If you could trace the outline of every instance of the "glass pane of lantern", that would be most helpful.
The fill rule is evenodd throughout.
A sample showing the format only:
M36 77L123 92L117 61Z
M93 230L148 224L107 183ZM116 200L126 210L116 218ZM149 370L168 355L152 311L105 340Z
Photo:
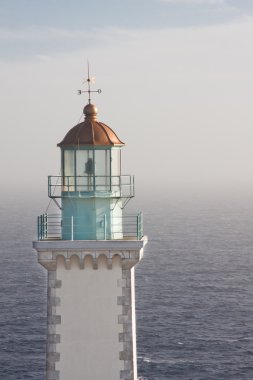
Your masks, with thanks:
M112 157L111 166L111 175L114 176L120 176L121 172L120 163L120 157L121 151L118 149L112 149L111 152L111 159Z
M75 184L74 177L75 173L74 162L75 161L74 158L75 151L73 150L64 150L64 191L74 191L74 182Z
M106 169L105 154L105 150L96 150L95 153L95 166L96 176L105 176L106 174Z
M93 189L93 180L94 170L93 155L93 151L91 150L77 150L76 153L76 175L77 191L92 191Z
M76 153L76 175L79 176L84 176L85 174L85 162L87 161L88 157L88 150L77 150Z
M111 181L112 187L112 191L117 192L120 190L120 180L119 176L121 175L121 162L120 158L121 152L119 149L112 149L111 152L111 174L112 178Z
M96 184L96 190L99 191L103 191L108 190L108 188L110 181L110 152L107 150L96 150L95 153L95 164Z

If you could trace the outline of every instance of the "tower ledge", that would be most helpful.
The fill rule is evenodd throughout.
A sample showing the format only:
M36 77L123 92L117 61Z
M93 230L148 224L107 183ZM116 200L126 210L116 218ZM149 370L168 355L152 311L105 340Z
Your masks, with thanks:
M33 241L33 247L38 253L38 262L48 270L55 270L59 261L67 269L71 269L72 266L77 266L81 269L85 269L87 267L91 267L96 270L100 267L107 267L107 269L112 269L113 261L118 258L123 269L129 269L136 265L143 257L143 249L147 242L147 237L145 236L140 240L134 240L94 241L90 240L70 241Z

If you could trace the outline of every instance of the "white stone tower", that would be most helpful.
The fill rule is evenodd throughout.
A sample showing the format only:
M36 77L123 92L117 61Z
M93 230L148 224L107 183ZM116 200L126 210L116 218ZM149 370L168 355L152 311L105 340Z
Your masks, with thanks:
M49 177L48 187L49 195L59 207L59 214L55 215L44 214L38 217L38 240L32 243L38 254L38 261L48 272L48 283L46 380L137 380L136 355L135 307L134 267L141 260L146 239L142 231L142 214L132 215L125 214L125 206L134 195L134 183L133 176L121 175L121 149L124 145L110 128L97 120L97 108L90 103L90 79L88 75L88 85L89 101L84 110L85 120L71 129L58 145L61 149L61 177Z

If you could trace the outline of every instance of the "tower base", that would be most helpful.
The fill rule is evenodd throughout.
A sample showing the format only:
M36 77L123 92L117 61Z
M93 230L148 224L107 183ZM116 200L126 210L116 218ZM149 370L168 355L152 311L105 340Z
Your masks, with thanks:
M137 380L136 351L135 297L134 266L141 260L143 253L143 248L147 240L145 238L140 241L127 240L103 241L33 241L33 247L38 253L38 262L48 270L48 307L47 338L46 380L67 380L71 379L80 380L120 380Z

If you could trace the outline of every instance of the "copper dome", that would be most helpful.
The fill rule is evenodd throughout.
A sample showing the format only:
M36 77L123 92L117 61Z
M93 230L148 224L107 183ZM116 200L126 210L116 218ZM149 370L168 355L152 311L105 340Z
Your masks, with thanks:
M91 145L96 146L123 146L124 144L117 136L111 128L105 124L100 122L96 119L97 111L96 105L89 104L84 107L85 118L84 122L78 124L68 131L63 140L58 144L59 147L68 146Z

